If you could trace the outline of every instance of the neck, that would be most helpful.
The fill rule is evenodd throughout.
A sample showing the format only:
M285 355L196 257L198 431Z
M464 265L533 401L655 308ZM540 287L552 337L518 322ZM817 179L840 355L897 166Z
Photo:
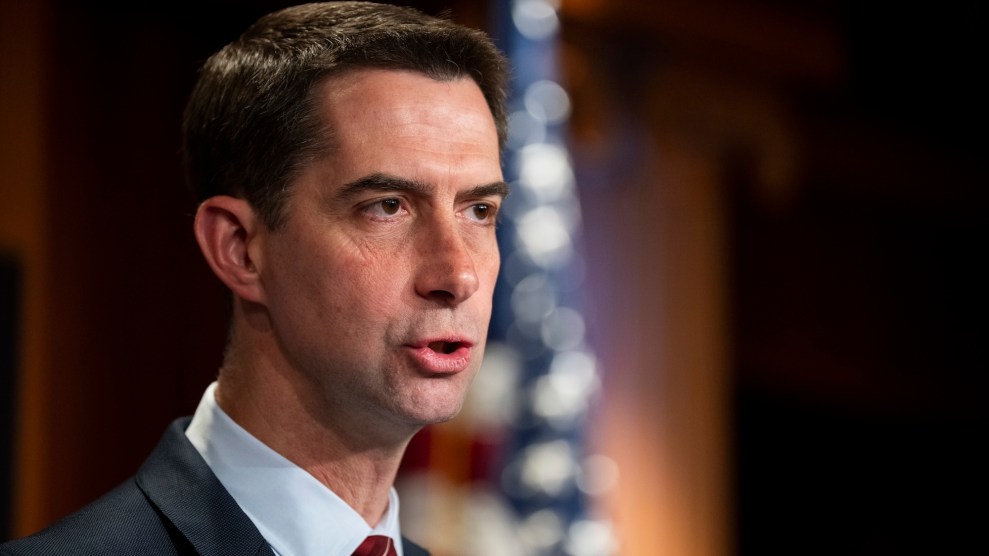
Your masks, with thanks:
M267 356L262 344L246 343L255 346L248 355L237 349L235 341L229 351L218 381L215 400L232 419L262 442L309 473L351 506L372 526L378 523L387 509L389 492L394 482L406 447L416 431L375 421L373 416L356 414L352 407L336 408L308 381L283 361Z

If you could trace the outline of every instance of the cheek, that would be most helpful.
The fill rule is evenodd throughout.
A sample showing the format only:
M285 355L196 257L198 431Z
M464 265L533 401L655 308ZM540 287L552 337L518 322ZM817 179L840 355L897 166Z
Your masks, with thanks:
M337 265L337 274L326 277L327 287L338 290L336 298L343 311L351 312L364 315L364 319L378 315L386 316L395 313L404 293L410 289L411 274L409 262L402 249L365 249L360 250L359 255L348 257Z
M341 306L341 310L354 315L353 320L363 321L374 320L396 313L399 289L394 273L375 272L368 270L353 279L333 280L331 286L344 289L335 296L336 300Z
M491 238L481 243L480 249L475 256L475 267L480 279L492 289L497 278L500 268L500 254L496 238Z
M269 310L276 313L283 313L281 319L294 320L311 327L314 320L336 316L348 309L345 302L348 289L354 287L355 281L345 276L353 272L346 270L346 259L340 257L340 253L324 242L320 242L311 234L286 234L271 245L271 255L267 260L268 266L264 273L265 287L269 294Z

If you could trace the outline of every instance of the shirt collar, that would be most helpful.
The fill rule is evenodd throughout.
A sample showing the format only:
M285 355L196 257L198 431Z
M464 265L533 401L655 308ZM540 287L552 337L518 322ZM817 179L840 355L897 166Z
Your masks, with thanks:
M372 529L359 514L332 491L308 473L267 446L233 421L216 403L214 395L216 385L215 381L206 390L185 434L205 460L213 472L279 556L324 556L328 554L350 555L370 533L389 535L394 539L398 553L402 556L398 495L394 488L390 489L388 509L379 524Z

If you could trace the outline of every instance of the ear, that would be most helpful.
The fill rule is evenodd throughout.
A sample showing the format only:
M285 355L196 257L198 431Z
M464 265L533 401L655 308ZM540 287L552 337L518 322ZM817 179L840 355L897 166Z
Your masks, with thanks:
M215 274L236 296L257 303L264 303L264 294L255 257L260 255L256 245L265 226L247 200L222 195L208 198L199 205L194 222L194 230L197 241L207 262Z

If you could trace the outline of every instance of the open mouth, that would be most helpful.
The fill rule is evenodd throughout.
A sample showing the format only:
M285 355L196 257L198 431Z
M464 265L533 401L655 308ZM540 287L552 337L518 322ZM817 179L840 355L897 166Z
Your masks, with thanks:
M424 340L420 343L409 344L410 354L415 366L427 376L448 376L456 374L468 369L471 364L473 343L469 340L463 339L457 340L455 335L446 339Z
M458 341L438 341L429 343L427 347L432 351L443 354L451 354L463 346L463 343Z

